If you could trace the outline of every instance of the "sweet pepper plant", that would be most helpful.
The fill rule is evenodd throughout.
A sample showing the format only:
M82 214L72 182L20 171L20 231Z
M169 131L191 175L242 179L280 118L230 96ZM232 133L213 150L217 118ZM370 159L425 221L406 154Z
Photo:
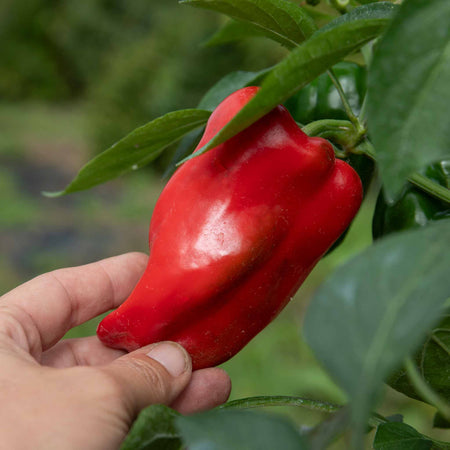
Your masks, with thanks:
M249 131L266 119L280 103L287 107L304 139L323 149L316 137L328 140L336 158L343 160L359 174L365 192L370 183L380 190L373 218L374 244L337 268L317 290L307 310L302 331L309 346L327 371L348 396L346 406L295 397L271 396L235 400L207 413L184 417L165 407L151 407L141 413L122 449L290 449L324 449L344 433L350 433L353 448L364 448L367 431L375 429L370 435L374 449L450 449L450 444L425 435L394 414L386 418L375 412L384 383L409 396L432 405L436 410L434 427L450 428L450 248L450 113L450 0L373 1L369 0L181 0L180 7L206 8L229 16L229 21L210 38L209 46L254 37L272 39L287 49L286 56L276 65L257 72L231 72L209 89L196 108L170 112L136 129L85 165L64 191L46 195L62 195L89 188L145 166L179 141L168 174L181 170L176 168L232 142L242 142L254 135ZM328 419L312 428L297 428L285 418L251 410L276 405L310 408L328 412ZM212 127L200 142L203 130L212 112L227 96L247 86L259 86L220 126ZM335 215L353 200L349 197L330 211ZM290 156L284 151L274 160L273 173L284 165L274 162ZM326 227L321 221L312 220L308 227ZM320 253L324 253L337 236L333 236ZM325 191L321 203L331 202ZM258 171L253 168L252 177L258 181ZM104 342L108 343L108 333L103 331ZM130 349L141 344L129 341ZM251 271L252 257L246 263ZM315 214L308 207L305 214ZM148 331L139 329L142 337Z

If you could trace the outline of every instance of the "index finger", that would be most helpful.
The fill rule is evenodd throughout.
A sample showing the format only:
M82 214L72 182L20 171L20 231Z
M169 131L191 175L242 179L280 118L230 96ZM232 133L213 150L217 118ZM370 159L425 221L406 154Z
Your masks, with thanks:
M39 276L27 282L6 294L0 298L0 307L7 312L9 323L12 316L21 328L21 334L26 336L29 350L38 347L43 351L49 348L62 338L68 330L108 310L116 307L124 301L131 292L144 271L148 258L145 254L135 252L109 258L93 263L77 267L60 269ZM40 339L40 345L36 345L35 339Z

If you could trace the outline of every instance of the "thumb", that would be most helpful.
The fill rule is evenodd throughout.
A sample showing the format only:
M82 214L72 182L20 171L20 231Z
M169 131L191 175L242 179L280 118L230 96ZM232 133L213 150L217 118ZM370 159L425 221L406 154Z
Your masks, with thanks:
M133 418L144 408L152 404L161 404L170 405L179 395L189 383L192 372L191 358L184 348L175 342L161 342L140 349L120 357L104 368L119 386L119 391L127 410Z

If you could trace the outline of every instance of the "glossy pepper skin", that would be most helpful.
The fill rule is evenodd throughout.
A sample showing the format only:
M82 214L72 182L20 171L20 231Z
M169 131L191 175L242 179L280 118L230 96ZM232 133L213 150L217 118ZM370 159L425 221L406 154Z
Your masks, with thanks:
M411 184L408 183L397 201L390 206L384 199L383 191L379 193L374 214L372 232L375 240L390 233L418 227L425 226L430 222L447 218L450 218L450 204L441 200L435 198ZM430 179L447 188L450 188L450 160L444 160L427 166L423 174Z
M347 114L337 91L328 74L324 73L302 89L292 97L286 101L285 105L297 122L304 124L323 119L348 120ZM333 71L342 86L352 108L355 113L359 115L366 91L366 69L354 63L346 62L340 62L333 67ZM375 171L375 162L364 154L350 154L345 160L358 173L363 185L364 196L366 195ZM327 254L333 252L344 240L347 234L348 228L339 238L328 251ZM340 148L339 143L330 138L333 144Z
M194 369L216 366L234 355L272 320L285 306L316 263L349 224L359 208L362 196L361 182L355 171L343 161L335 161L333 149L327 141L319 138L310 138L302 132L284 107L278 106L256 123L223 144L181 166L165 187L155 207L149 233L150 255L146 271L126 302L102 320L97 332L102 342L108 346L130 350L161 340L176 340L191 354ZM235 92L221 103L211 116L198 149L210 140L255 94L258 88L248 87Z
M366 196L374 174L375 172L375 162L367 156L363 154L350 154L346 159L345 157L345 162L351 166L358 174L362 183L363 191L363 198ZM327 255L331 253L335 250L342 244L346 237L349 231L350 225L339 237L329 249L326 254Z

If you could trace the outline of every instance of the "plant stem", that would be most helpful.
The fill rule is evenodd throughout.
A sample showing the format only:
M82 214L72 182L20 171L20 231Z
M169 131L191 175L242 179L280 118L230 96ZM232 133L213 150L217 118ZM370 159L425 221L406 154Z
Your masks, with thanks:
M364 97L361 108L359 116L359 120L361 124L365 127L366 125L366 119L365 119L367 108L367 103L368 105L367 98L368 98L367 93Z
M450 190L436 183L424 176L418 173L413 173L408 179L411 183L423 190L438 198L447 202L450 202Z
M332 82L336 88L342 102L347 115L349 119L353 124L358 132L363 128L358 118L354 113L350 105L341 85L338 79L331 68L327 72Z
M433 330L433 334L431 335L431 339L438 345L440 346L442 350L446 352L449 357L450 355L450 349L436 334L435 335L436 331L440 331L438 328L437 330ZM442 331L446 331L448 330L444 330Z
M350 132L353 128L352 123L346 120L325 119L312 122L302 127L302 131L309 136L316 136L320 134L325 131L338 130L344 132Z
M426 192L430 195L438 199L446 202L450 202L450 190L442 186L421 174L416 172L408 177L408 181L422 190ZM366 139L357 147L360 152L365 154L375 161L376 161L376 154L373 145Z
M405 366L407 373L408 377L412 383L415 388L425 401L435 406L445 419L450 421L450 405L444 400L433 390L430 387L422 377L417 368L414 364L409 356L405 361Z
M348 157L349 153L351 153L356 144L354 143L359 141L359 135L350 121L344 120L323 119L321 120L312 122L302 127L302 131L309 136L319 136L332 142L336 157L344 159ZM342 149L336 147L336 145L341 146Z

